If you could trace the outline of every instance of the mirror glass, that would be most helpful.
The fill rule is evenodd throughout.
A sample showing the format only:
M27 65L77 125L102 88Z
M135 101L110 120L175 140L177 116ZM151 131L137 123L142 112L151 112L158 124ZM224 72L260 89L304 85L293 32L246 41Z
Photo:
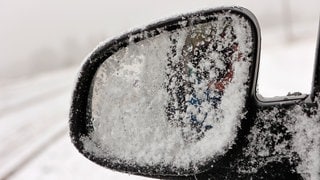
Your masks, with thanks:
M96 73L91 87L90 100L88 107L92 123L92 130L88 136L82 137L85 151L116 164L120 162L139 167L156 166L185 171L197 172L199 167L218 156L224 154L234 142L241 120L245 115L245 98L248 93L249 69L252 62L253 45L252 28L246 19L237 15L225 12L214 15L215 19L211 22L184 27L173 31L163 31L158 35L136 42L131 42L128 46L124 47L105 60Z

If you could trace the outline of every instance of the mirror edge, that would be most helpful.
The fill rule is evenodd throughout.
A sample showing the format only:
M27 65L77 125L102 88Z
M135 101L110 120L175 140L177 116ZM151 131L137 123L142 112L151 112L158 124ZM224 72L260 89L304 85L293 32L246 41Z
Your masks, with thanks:
M101 159L92 156L88 153L84 151L83 145L81 140L81 136L87 134L90 127L90 123L88 123L86 107L87 108L89 92L91 87L91 83L98 68L104 61L118 50L118 49L127 45L131 42L137 42L149 37L136 36L144 32L148 32L151 37L161 33L162 30L171 31L180 28L177 22L185 20L186 17L189 18L195 17L200 15L204 16L209 15L214 13L230 11L232 13L238 14L247 19L252 25L255 43L252 69L251 78L253 78L249 88L249 98L256 97L256 91L257 77L259 66L260 53L261 39L260 28L257 20L253 13L246 9L241 7L221 7L219 8L209 9L180 15L175 17L160 21L160 22L149 25L144 28L134 30L108 41L106 41L98 46L93 52L89 54L82 65L74 88L69 116L69 121L70 135L72 142L79 152L92 161L104 167L122 172L139 175L150 177L159 177L163 178L176 177L180 175L154 175L158 172L151 171L151 173L145 173L129 167L113 166Z

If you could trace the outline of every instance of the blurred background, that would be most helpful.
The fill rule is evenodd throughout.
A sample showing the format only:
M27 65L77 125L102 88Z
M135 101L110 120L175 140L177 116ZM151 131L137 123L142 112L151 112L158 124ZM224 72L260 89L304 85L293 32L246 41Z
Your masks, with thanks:
M198 10L226 6L244 6L255 14L259 22L262 33L262 42L261 59L258 86L258 92L265 97L283 96L290 92L310 93L318 24L319 24L320 0L274 0L264 1L244 0L240 1L232 0L215 1L211 0L177 0L173 1L167 0L156 1L146 0L124 1L97 0L87 1L83 0L53 1L31 0L26 1L16 0L0 0L0 163L0 179L144 179L140 177L110 171L96 165L80 155L72 145L68 133L68 114L73 85L80 65L85 56L101 41L123 33L133 28L142 26L163 18Z

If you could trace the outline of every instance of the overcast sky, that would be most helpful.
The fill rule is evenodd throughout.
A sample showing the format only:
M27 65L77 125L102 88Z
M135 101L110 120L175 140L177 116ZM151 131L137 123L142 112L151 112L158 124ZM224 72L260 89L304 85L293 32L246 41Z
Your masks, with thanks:
M42 49L50 49L55 51L59 54L65 53L66 44L70 41L75 41L80 44L86 44L91 50L100 41L111 36L118 35L125 31L133 27L138 27L172 15L193 11L205 8L212 8L221 6L238 5L245 7L252 11L258 18L262 30L263 40L263 46L272 45L276 43L270 38L264 38L264 32L273 27L278 27L278 31L285 31L285 24L291 21L296 24L306 24L299 27L304 27L303 33L309 34L307 35L315 38L319 14L320 0L314 0L303 1L299 0L270 0L266 1L244 0L240 1L232 0L203 0L199 1L193 0L163 0L159 1L143 0L117 0L113 1L107 0L93 0L89 1L81 0L57 0L53 1L33 0L0 0L0 72L10 71L12 73L21 66L26 66L31 60L35 53ZM88 50L80 51L81 57L88 53ZM93 38L96 42L90 42Z
M239 3L235 3L231 0L223 1L203 0L199 1L191 0L180 0L175 1L169 0L154 1L148 0L134 0L136 1L122 0L111 1L99 0L88 1L80 0L57 0L53 1L33 0L1 0L0 3L0 53L0 61L23 61L29 55L38 48L45 46L57 48L61 48L63 43L69 38L74 38L80 41L84 41L90 37L99 34L106 37L118 34L132 27L136 27L161 18L166 17L183 12L187 12L204 8L213 7L232 4L237 5L241 5L248 8L255 13L263 26L281 23L283 4L278 0L271 0L264 2L254 3L255 1L246 0ZM319 11L319 0L308 0L309 4L303 3L306 8L301 8L301 3L297 0L291 0L294 13L305 22L310 17L315 16ZM304 12L297 14L297 8ZM314 20L311 17L310 21Z

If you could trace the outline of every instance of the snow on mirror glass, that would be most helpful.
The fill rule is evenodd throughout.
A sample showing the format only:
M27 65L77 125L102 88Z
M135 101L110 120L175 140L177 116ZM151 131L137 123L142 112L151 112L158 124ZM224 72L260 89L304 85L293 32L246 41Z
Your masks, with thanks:
M94 78L91 89L91 101L89 107L91 113L93 130L88 136L82 137L85 151L91 153L100 158L105 158L112 163L124 162L130 165L168 167L172 169L182 169L197 172L197 168L218 155L223 155L231 146L234 142L240 122L245 114L245 97L248 91L249 68L252 61L252 34L249 22L243 18L229 13L222 13L216 16L216 20L211 22L182 28L172 32L163 32L156 36L136 43L131 43L108 58L99 68Z

